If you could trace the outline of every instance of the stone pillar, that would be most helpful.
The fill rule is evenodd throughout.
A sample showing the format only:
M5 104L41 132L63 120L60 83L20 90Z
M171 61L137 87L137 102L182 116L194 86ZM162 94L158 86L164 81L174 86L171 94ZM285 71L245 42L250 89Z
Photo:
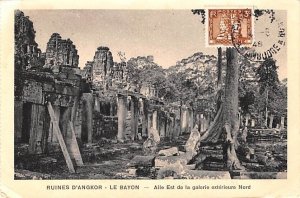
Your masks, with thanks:
M241 113L239 112L238 114L240 127L243 127L244 125L243 121L243 117Z
M147 135L149 138L149 133L152 126L152 120L151 113L153 113L148 111L147 118Z
M255 127L255 119L251 119L251 127Z
M249 114L246 114L245 119L245 126L247 126L248 127L250 116Z
M174 137L176 138L180 135L181 129L180 119L176 118L175 117L174 131Z
M79 138L81 141L82 119L82 110L79 99L77 96L74 102L74 106L73 104L72 110L71 121L73 122L76 138Z
M159 120L159 126L160 124L159 131L160 137L165 137L166 135L166 121L165 117L161 117Z
M50 122L50 118L46 119L47 114L46 107L42 105L34 104L32 104L31 113L31 121L30 126L31 126L30 130L29 147L29 152L32 154L39 154L44 153L45 149L47 145L47 138Z
M125 124L127 112L127 97L119 94L118 96L117 107L118 126L118 130L117 137L118 141L123 142L125 137L125 129L126 125Z
M169 137L172 138L173 138L175 132L175 128L174 123L175 125L174 118L173 116L170 117L169 132Z
M159 126L158 123L159 125L158 120L158 113L156 109L153 110L152 119L152 127L150 128L148 136L153 136L154 141L158 143L159 142L160 142Z
M189 132L191 132L194 126L194 113L192 108L190 109L189 118Z
M98 97L97 96L93 97L95 98L94 109L95 111L100 112L100 102Z
M88 143L91 143L93 138L93 95L90 93L83 93L83 98L82 96L83 104L83 119L84 117L83 126L83 131L81 132L87 133L84 135L87 135L87 139Z
M169 127L170 121L169 116L167 116L165 124L166 125L165 128L165 137L169 137L169 131L170 133L169 129L170 131L170 125Z
M269 124L269 128L273 128L273 123L274 115L272 113L270 116Z
M187 132L188 126L188 112L186 107L182 107L181 114L181 125L180 134L185 133Z
M200 114L200 120L199 121L200 125L199 129L200 127L200 132L204 132L206 127L205 125L205 121L204 116L203 114Z
M285 117L283 116L281 117L281 121L280 128L281 130L285 128L284 126L285 122Z
M16 142L20 142L22 138L22 132L23 116L23 102L21 101L15 100L14 103L14 141Z
M148 118L147 113L148 115L147 111L147 107L145 99L142 99L141 104L141 108L142 112L141 110L142 122L142 137L147 137L147 128Z
M138 101L136 97L132 96L131 95L132 100L131 101L131 139L134 140L136 139L138 130Z
M70 126L69 122L71 121L71 117L72 107L61 107L63 108L63 112L61 112L60 125L59 123L61 131L61 132L65 140L66 141L69 137L70 139Z
M263 125L263 115L262 117L263 112L259 112L259 119L258 117L259 122L259 126L262 127Z
M157 110L154 110L153 113L152 121L152 125L153 129L158 130L158 127L157 118L158 120L157 115Z
M54 123L50 122L49 132L48 139L48 143L58 143L57 137L56 137L54 132L53 129L53 124ZM57 123L59 123L60 117L60 107L58 106L54 105L52 106L53 108L54 114L57 121Z

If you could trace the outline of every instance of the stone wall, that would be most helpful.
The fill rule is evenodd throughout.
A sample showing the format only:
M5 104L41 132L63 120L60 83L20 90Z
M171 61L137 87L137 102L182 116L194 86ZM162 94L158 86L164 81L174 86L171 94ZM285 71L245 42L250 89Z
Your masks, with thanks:
M118 131L117 125L118 127L117 121L117 117L113 116L106 116L96 111L94 111L93 114L93 141L95 141L99 140L104 137L105 138L111 139L115 139L117 135L117 129Z
M66 39L66 40L62 39L60 35L57 33L53 33L47 44L46 55L46 65L50 65L51 66L55 65L60 66L60 65L72 67L78 67L79 55L78 56L76 47L70 39Z
M72 133L70 125L70 120L73 123L77 137L81 137L81 115L82 111L80 102L81 86L81 77L78 71L78 57L76 48L69 39L65 40L61 39L60 35L56 33L52 35L47 45L46 53L42 53L35 41L35 33L32 21L20 11L16 11L15 14L15 104L15 143L25 143L29 144L29 152L33 154L45 153L49 151L49 146L53 144L59 144L53 130L53 124L50 118L47 106L49 102L53 108L55 116L63 137L67 144L72 137Z
M19 10L15 10L15 31L15 52L14 56L15 60L15 67L17 71L22 71L28 69L32 67L35 67L43 65L43 61L41 58L41 51L38 47L38 45L35 40L35 31L33 26L33 22L30 20L28 16L25 16L23 12Z

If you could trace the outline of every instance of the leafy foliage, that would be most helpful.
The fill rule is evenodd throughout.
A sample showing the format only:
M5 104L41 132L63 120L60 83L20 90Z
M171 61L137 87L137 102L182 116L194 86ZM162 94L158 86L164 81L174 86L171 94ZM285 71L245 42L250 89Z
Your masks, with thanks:
M264 89L269 89L275 91L276 91L279 81L278 76L276 62L273 58L265 60L262 64L261 64L257 70L258 80L258 81L260 85L260 93L262 93L266 90Z

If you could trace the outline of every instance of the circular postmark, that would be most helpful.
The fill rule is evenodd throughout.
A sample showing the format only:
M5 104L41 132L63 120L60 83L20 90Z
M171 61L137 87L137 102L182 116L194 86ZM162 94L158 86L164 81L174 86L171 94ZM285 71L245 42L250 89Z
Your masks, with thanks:
M251 35L253 39L253 44L250 46L243 46L243 43L239 42L239 40L236 36L235 32L239 28L238 24L232 24L231 33L231 39L233 47L235 47L240 55L252 62L262 62L268 59L273 58L279 55L281 51L285 48L286 40L286 15L285 11L277 10L276 11L272 10L255 10L252 14L253 19L255 19L254 24L255 25L253 33L255 35Z

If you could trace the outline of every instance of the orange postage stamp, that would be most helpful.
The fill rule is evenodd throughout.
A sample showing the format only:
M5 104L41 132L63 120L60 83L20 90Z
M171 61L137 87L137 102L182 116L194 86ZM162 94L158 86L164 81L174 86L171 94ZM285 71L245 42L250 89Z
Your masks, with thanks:
M238 45L251 45L253 40L252 27L253 27L251 13L251 9L208 9L209 16L208 23L208 45L211 46L221 45L222 46L232 46L233 44Z

